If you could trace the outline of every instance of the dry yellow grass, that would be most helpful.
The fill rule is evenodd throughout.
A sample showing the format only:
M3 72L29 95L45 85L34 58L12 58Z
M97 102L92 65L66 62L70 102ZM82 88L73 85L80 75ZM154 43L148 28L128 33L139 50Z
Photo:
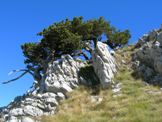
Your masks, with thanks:
M60 106L59 107L59 111L56 115L49 117L50 116L44 117L46 116L42 117L42 122L162 122L162 93L159 93L160 89L157 87L145 85L145 83L140 80L136 80L131 76L131 72L127 71L122 71L117 74L116 79L116 80L121 82L122 84L121 95L117 97L113 97L113 94L111 89L107 90L101 90L99 94L99 96L103 98L103 101L99 104L91 102L91 90L83 86L75 90L67 96L69 96L70 97L66 100L61 102ZM154 92L158 94L151 94L147 92L150 91L156 91Z
M41 120L43 121L41 122L162 122L162 92L159 88L155 86L147 85L140 79L134 79L131 74L133 74L131 70L124 67L122 67L116 76L114 80L122 83L121 87L120 96L114 97L114 94L111 89L105 90L101 90L99 94L97 95L103 98L102 102L98 103L93 103L91 100L91 89L90 89L86 87L82 86L67 95L70 97L66 100L61 102L59 107L59 111L56 115L52 116L43 116ZM126 59L127 57L130 61L130 57L131 53L130 53L124 58Z

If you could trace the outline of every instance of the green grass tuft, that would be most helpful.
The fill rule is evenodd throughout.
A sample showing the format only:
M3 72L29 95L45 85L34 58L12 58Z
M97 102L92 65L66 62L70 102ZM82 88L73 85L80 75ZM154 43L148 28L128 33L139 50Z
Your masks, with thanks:
M126 70L122 71L117 74L114 80L119 81L122 83L122 88L120 93L121 95L117 97L113 97L114 94L113 94L111 89L105 90L100 91L99 96L103 98L102 102L98 104L96 103L92 103L90 98L91 96L91 89L89 89L83 86L73 91L72 93L68 94L69 98L61 103L59 107L59 111L56 115L49 117L50 116L45 117L42 117L42 122L162 122L162 93L160 94L150 94L146 91L159 91L161 90L157 87L145 85L144 81L134 79L132 76L130 71Z
M93 90L88 87L82 86L72 92L68 94L68 99L60 103L59 110L57 114L53 116L46 116L42 117L42 122L162 122L162 92L159 88L155 86L147 85L140 79L136 79L132 76L131 63L131 56L134 49L133 45L125 48L121 50L118 50L116 54L115 53L116 60L120 67L120 71L116 75L114 79L115 83L121 83L121 90L119 95L115 97L116 93L113 93L111 89L104 90L100 90L98 94L103 100L99 103L95 103L91 101L91 94ZM81 69L80 73L86 80L90 79L94 77L91 72L95 72L90 65L85 68ZM120 60L125 60L126 62L124 65Z

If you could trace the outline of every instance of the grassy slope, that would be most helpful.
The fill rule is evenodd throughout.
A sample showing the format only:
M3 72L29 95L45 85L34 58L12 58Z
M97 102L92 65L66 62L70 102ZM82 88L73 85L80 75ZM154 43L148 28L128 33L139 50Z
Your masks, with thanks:
M154 86L148 85L145 84L142 80L138 79L134 79L131 74L132 70L127 67L123 65L122 66L122 67L116 76L114 80L115 81L119 81L122 83L121 88L120 95L114 98L114 94L111 89L105 90L101 90L99 94L98 95L104 99L101 103L93 103L91 100L91 89L89 89L83 86L75 90L69 94L68 93L69 98L66 100L61 102L59 108L59 112L54 116L48 117L50 116L44 117L46 116L42 117L42 122L162 122L162 94L160 90L160 88ZM131 53L129 49L125 49L123 50L118 52L118 54L117 58L122 58L126 60L127 58L128 64L130 57ZM129 52L124 54L127 56L121 56L121 52L122 53L126 51Z

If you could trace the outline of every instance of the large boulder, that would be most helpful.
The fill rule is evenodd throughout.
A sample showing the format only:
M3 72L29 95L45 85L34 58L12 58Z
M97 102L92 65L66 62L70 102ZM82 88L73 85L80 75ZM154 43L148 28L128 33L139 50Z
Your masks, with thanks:
M47 77L45 81L45 88L47 92L52 92L57 93L55 92L60 92L64 93L72 91L72 89L78 86L79 84L79 80L78 75L79 69L85 65L81 60L79 60L75 61L70 55L64 55L60 61L54 61L53 64L49 65L49 67L46 74L47 76Z
M103 88L108 88L112 82L112 78L114 77L114 73L118 72L117 71L117 67L114 57L113 57L108 49L107 45L101 42L98 42L96 46L96 49L92 52L92 56L93 66L94 70L100 81Z
M138 48L134 55L134 62L138 62L139 63L134 63L135 65L133 67L138 75L139 76L141 76L145 80L150 83L158 85L162 85L162 81L161 83L162 77L162 46L161 48L162 42L162 30L161 29L155 30L149 32L147 40L143 40L142 44L140 38L137 44L136 45L137 48L138 46L137 45L141 45L140 46L140 48Z

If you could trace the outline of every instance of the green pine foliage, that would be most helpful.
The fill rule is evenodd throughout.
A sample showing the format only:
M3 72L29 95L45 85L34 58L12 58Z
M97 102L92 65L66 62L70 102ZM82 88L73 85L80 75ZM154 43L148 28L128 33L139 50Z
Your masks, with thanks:
M122 31L118 30L115 29L117 28L112 27L111 31L107 33L106 34L107 38L108 38L106 42L109 46L113 49L117 47L120 47L127 44L129 39L131 38L131 36L129 30Z
M97 42L102 40L104 34L107 38L104 42L108 44L111 48L119 47L128 43L128 39L130 38L130 34L128 30L122 31L117 30L117 29L109 24L111 23L107 21L102 17L101 17L97 19L83 20L83 17L74 17L72 20L68 19L66 19L62 21L53 23L52 25L47 28L46 28L41 32L37 34L43 38L36 43L26 43L21 46L25 59L24 63L26 64L26 69L20 70L20 71L24 72L23 74L27 73L27 72L31 74L34 78L36 80L40 80L45 77L45 74L49 63L60 58L63 54L68 54L72 56L84 56L86 60L89 60L89 58L85 52L86 51L87 51L91 54L92 50L95 49ZM10 81L14 81L16 79L14 79ZM21 77L24 75L20 75Z
M25 63L30 63L39 64L41 59L46 61L50 59L56 60L64 54L76 55L79 53L75 53L83 50L81 49L84 49L91 48L87 46L87 42L89 43L93 43L95 48L97 41L101 41L102 35L106 35L108 39L104 41L111 47L114 48L122 45L127 44L130 37L130 34L128 30L122 31L117 30L117 29L110 25L110 22L106 21L103 17L101 17L97 19L92 19L85 21L84 22L83 17L75 17L71 20L67 19L60 22L57 22L53 24L39 33L37 34L43 37L42 38L40 42L36 43L25 43L22 47L24 55L26 58Z

